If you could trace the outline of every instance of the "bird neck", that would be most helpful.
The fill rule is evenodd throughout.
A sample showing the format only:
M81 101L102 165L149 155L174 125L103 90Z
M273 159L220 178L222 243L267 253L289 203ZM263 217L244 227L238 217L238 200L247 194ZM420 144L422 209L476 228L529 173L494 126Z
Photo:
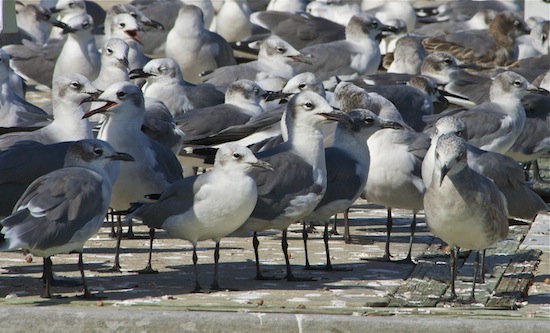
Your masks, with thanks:
M353 157L357 161L361 163L366 162L369 158L369 153L366 136L361 138L359 134L351 133L347 130L340 129L339 125L335 132L334 136L334 140L333 147L341 149L345 151Z
M288 138L287 143L292 147L293 151L301 157L307 162L315 167L326 170L323 137L322 133L320 129L310 125L301 124L297 123L287 127L288 133Z

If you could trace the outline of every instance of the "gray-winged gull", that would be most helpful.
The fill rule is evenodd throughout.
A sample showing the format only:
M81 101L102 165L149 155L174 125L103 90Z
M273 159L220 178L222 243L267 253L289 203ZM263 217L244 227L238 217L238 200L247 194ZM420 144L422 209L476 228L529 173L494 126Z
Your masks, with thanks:
M17 203L13 214L0 221L3 227L2 231L6 240L1 250L20 249L45 258L44 275L46 279L46 289L42 297L51 298L50 288L52 273L51 256L61 253L79 252L78 266L80 271L84 288L83 298L94 298L88 288L85 280L82 255L84 243L91 237L97 233L102 225L109 206L112 183L103 169L108 162L114 160L132 161L133 157L125 153L117 152L107 143L97 140L82 140L72 145L66 155L64 167L39 178L30 185Z
M426 216L426 222L431 232L452 246L450 259L451 275L451 298L456 299L455 282L458 254L460 248L466 248L474 250L483 250L506 237L508 233L508 225L506 199L491 180L468 167L466 143L454 134L440 136L435 151L436 156L432 182L428 188L424 197L424 208ZM475 285L477 277L479 252L476 256L471 300L475 300Z
M201 10L197 6L191 5L184 5L179 11L178 17L174 26L168 34L166 41L166 56L175 59L179 65L185 79L192 83L198 83L202 81L199 74L224 66L235 65L236 63L231 47L221 36L208 30L204 27L204 23Z
M141 41L138 35L138 32L141 28L137 20L131 15L127 13L120 14L117 14L113 19L111 27L111 38L119 38L125 41L129 47L128 57L129 67L128 65L129 70L137 68L142 68L151 59L142 52L140 47Z
M258 168L272 170L271 165L256 158L249 149L237 144L230 143L220 147L216 155L212 171L184 179L174 183L165 190L156 202L144 204L135 211L131 215L142 219L145 224L152 228L161 228L165 230L172 236L190 241L193 246L193 259L195 278L195 285L194 292L203 291L199 282L196 247L198 241L213 239L216 244L214 256L214 279L210 289L217 290L221 289L218 283L218 265L220 240L240 227L253 211L258 197L258 190L254 181L250 174L253 170Z
M130 164L122 164L114 165L106 172L118 174L118 181L114 184L110 207L117 211L123 211L130 207L130 203L143 200L145 195L162 192L172 183L182 178L182 168L176 157L169 148L153 140L141 131L145 110L143 93L139 87L128 82L119 82L112 85L96 99L107 103L103 107L88 111L83 117L87 117L100 113L105 115L106 119L99 131L98 138L107 141L118 150L123 150L133 156L137 162ZM119 271L118 252L118 244L115 260L114 269ZM117 243L120 243L120 223Z
M282 247L285 258L287 274L286 278L290 281L298 279L292 274L288 253L287 229L290 224L310 214L321 200L325 192L327 182L325 156L321 128L324 123L335 120L344 121L350 118L346 115L336 111L320 96L313 92L306 91L296 95L289 101L285 115L285 122L288 133L287 141L271 149L258 153L257 157L272 164L275 171L267 173L253 173L253 177L257 184L259 197L256 206L249 219L237 230L236 234L254 232L253 242L256 259L256 279L263 279L260 269L259 262L257 232L272 229L283 230Z
M129 47L124 40L117 38L110 38L104 45L101 51L101 66L100 71L96 79L92 83L94 86L103 91L109 87L112 83L124 81L128 81L129 79L128 71L129 61L128 62Z

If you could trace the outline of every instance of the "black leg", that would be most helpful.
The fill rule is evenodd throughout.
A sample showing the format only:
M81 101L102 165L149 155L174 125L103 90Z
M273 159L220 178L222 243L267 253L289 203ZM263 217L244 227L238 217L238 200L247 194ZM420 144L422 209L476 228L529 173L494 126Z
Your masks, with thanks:
M390 244L391 234L393 227L393 222L391 208L387 208L387 232L385 248L385 253L383 257L384 260L390 261L391 259L390 248Z
M337 230L337 214L335 214L334 217L334 219L332 227L330 231L331 234L335 235L339 235L338 231Z
M148 261L147 265L144 269L133 271L138 273L139 274L154 274L158 273L158 271L152 268L152 260L153 244L155 236L155 229L150 227L149 232L150 240L148 257Z
M346 244L350 244L351 242L351 237L349 227L349 208L345 210L344 215L344 240Z
M302 234L304 246L305 256L305 268L306 270L310 270L311 268L308 257L308 250L307 241L309 236L308 235L308 231L306 226L306 222L304 220L303 226L303 230Z
M111 230L108 237L115 238L117 234L115 230L115 223L114 214L112 213L115 211L111 208L109 208L109 210L107 214L107 218L109 222L110 220Z
M284 229L283 231L281 244L285 259L285 261L287 273L286 277L287 281L307 281L312 279L307 278L303 278L294 276L292 272L290 263L289 259L288 250L287 229Z
M255 256L256 266L256 275L255 279L258 280L280 280L280 278L278 278L270 276L265 276L261 273L259 257L259 250L258 252L259 244L259 240L257 236L257 232L254 232L253 237L253 244Z
M450 261L451 283L451 297L450 295L451 300L457 299L457 295L455 289L455 280L456 278L458 257L460 249L459 247L451 246Z
M44 258L43 265L43 275L45 279L45 290L41 296L41 298L51 298L51 294L50 290L51 280L53 275L52 268L52 262L50 257L46 257L48 258Z
M91 300L95 300L100 299L105 297L100 297L96 295L91 294L88 288L84 272L83 257L83 256L82 252L79 252L78 267L81 274L82 281L83 287L83 295L79 296L81 298Z
M474 265L473 282L470 298L471 301L475 301L475 290L476 282L478 274L479 266L479 259L480 255L479 251L476 251L475 256Z
M412 249L414 240L414 236L416 228L416 214L417 213L413 212L413 219L411 225L411 231L410 236L408 253L406 258L402 260L396 261L396 263L403 264L415 264L413 260L412 259Z
M481 266L480 279L480 283L485 283L485 264L486 250L485 248L482 252L481 261Z
M216 242L214 254L214 279L212 284L211 287L212 290L220 290L220 287L218 281L218 265L220 254L219 256L220 245L219 241L217 242Z
M195 287L192 293L201 293L205 291L201 288L199 281L199 277L197 261L198 263L198 257L196 251L196 244L193 244L193 258L192 256L194 268L195 282Z
M120 259L120 250L122 234L122 225L121 216L118 214L116 214L117 218L117 222L116 243L115 250L114 263L112 267L111 268L103 269L99 270L99 272L121 272Z

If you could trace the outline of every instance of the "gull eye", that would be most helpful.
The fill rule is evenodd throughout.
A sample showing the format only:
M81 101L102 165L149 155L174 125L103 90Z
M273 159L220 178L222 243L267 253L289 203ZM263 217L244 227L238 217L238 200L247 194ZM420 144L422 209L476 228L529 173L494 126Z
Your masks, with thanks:
M277 47L276 50L277 52L282 54L282 53L286 52L286 49L282 47Z
M459 129L456 133L456 135L460 137L462 135L462 131L460 130Z
M306 86L306 84L304 83L301 84L297 87L301 90L303 90Z
M50 14L44 14L44 19L45 21L49 21L51 17Z
M87 22L86 22L82 24L82 28L85 30L87 30L90 26L91 25Z
M517 80L513 82L514 86L519 87L522 85L522 82L518 80Z
M452 60L448 58L446 58L445 60L444 58L444 63L448 65L451 65L452 64Z
M120 92L116 92L118 93L116 94L119 99L123 99L126 95L127 94L123 91L118 91Z
M166 67L164 66L160 66L158 69L159 72L164 72L166 69Z
M80 83L76 81L72 81L70 84L71 87L76 89L77 88L81 87L80 86Z
M378 22L377 21L373 21L371 24L372 27L377 28L378 26Z
M68 4L69 8L73 8L75 5L76 4L72 2Z
M110 48L106 48L106 53L110 55L111 54L113 53L113 50Z
M241 154L240 154L236 152L232 154L234 155L232 156L236 159L237 159L241 158Z
M374 119L371 117L366 117L364 120L366 124L370 124L374 123Z
M93 153L97 156L101 156L103 154L103 150L100 148L94 148Z
M122 22L123 23L119 23L119 27L124 28L126 27L126 24Z
M304 103L304 106L308 109L313 109L314 105L313 103L308 101L309 102Z

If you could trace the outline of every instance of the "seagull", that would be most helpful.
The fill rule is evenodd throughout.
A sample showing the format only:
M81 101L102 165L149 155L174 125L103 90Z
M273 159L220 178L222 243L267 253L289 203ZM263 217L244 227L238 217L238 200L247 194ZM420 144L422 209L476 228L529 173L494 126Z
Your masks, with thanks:
M493 180L495 184L506 199L509 216L513 218L518 218L529 221L533 221L537 214L549 210L544 201L526 184L523 171L520 165L511 158L501 154L482 150L466 142L468 166L473 170ZM467 138L467 128L465 123L461 118L453 117L443 117L437 121L435 125L430 147L422 163L422 178L427 189L433 180L433 173L437 140L443 135L448 134L453 134L463 139Z
M451 274L451 299L456 299L455 283L458 253L461 247L476 250L483 250L508 236L508 225L506 199L491 180L471 169L468 165L467 145L464 140L452 134L441 136L436 143L433 179L424 196L424 208L426 216L426 222L431 232L451 246L451 256L450 260ZM479 252L476 256L472 291L470 298L475 301L475 285L477 277Z
M90 15L86 14L82 14L71 18L67 23L69 27L70 32L56 61L53 73L53 78L54 82L58 77L68 73L79 73L91 80L95 80L99 74L101 63L101 56L97 49L96 43L91 31L94 25L94 23Z
M164 102L171 112L172 116L176 117L190 110L205 108L224 103L224 94L213 85L209 84L199 84L195 85L185 81L181 72L179 66L175 60L171 58L158 58L150 61L141 69L135 69L130 72L131 78L146 78L147 82L143 88L144 96L158 99Z
M235 78L252 80L257 82L269 78L280 77L287 80L294 76L294 70L290 64L297 62L309 62L311 57L298 51L289 44L277 36L271 36L263 41L260 46L260 50L258 56L258 60L239 65L222 67L215 70L211 73L204 76L205 82L213 84L220 89L222 89L235 81Z
M220 147L216 154L213 170L209 172L183 179L174 183L167 188L156 202L150 203L145 203L130 215L141 218L145 224L152 228L161 228L165 230L172 236L190 241L193 246L193 260L195 276L195 287L193 292L199 292L203 290L199 282L196 247L198 241L213 239L216 243L214 258L215 263L214 278L211 289L216 291L221 289L218 283L218 264L220 244L220 240L240 227L253 211L258 197L258 189L250 174L254 169L274 170L269 163L258 160L249 149L234 143L230 143Z
M364 190L368 175L370 161L369 150L367 144L367 140L373 133L382 128L390 126L387 122L381 120L373 112L363 109L357 109L347 112L351 119L350 124L338 123L334 136L333 146L325 148L325 152L327 172L327 187L324 196L312 213L303 218L304 221L319 221L325 225L323 237L325 245L326 261L325 270L333 270L330 257L328 239L329 234L328 227L330 217L346 210L354 203ZM304 226L304 245L306 260L305 269L313 269L308 260L307 242L308 234Z
M488 30L473 30L465 31L424 39L423 44L427 51L431 53L436 51L449 52L462 61L470 63L474 63L481 66L492 68L498 66L506 66L517 60L519 51L515 38L522 35L530 32L529 27L520 15L514 12L508 11L498 13L490 23Z
M53 7L49 8L50 12L54 14L57 14L59 21L68 22L72 18L79 15L87 14L85 0L58 0ZM54 27L50 33L50 38L57 38L59 39L63 38L63 31Z
M111 26L111 38L118 38L123 40L129 45L128 60L129 64L128 66L129 70L138 68L142 68L151 59L145 55L144 55L140 47L141 41L138 35L138 31L141 29L137 20L130 14L126 13L122 13L114 16Z
M136 162L131 164L123 164L113 165L111 169L107 170L108 174L118 174L117 182L114 184L110 207L117 211L124 211L130 207L130 203L143 200L146 195L154 193L161 193L172 183L182 178L182 168L176 157L169 148L153 140L141 131L145 113L144 98L140 88L128 82L119 82L113 84L98 97L94 101L107 102L104 106L89 111L82 117L87 118L95 114L104 114L106 118L99 131L98 138L110 143L115 149L127 152L135 158ZM117 240L117 248L113 270L119 271L118 253L121 233L119 232ZM119 231L122 227L119 219Z
M52 273L51 256L61 253L79 252L78 266L80 271L84 288L83 298L92 299L97 298L90 293L85 279L82 254L85 242L99 231L109 206L112 184L103 168L110 160L133 161L133 157L125 153L117 152L107 143L95 139L79 141L73 144L68 150L63 168L40 177L32 183L18 201L12 215L0 221L6 241L2 246L3 251L21 248L25 251L44 258L44 275L46 279L46 289L41 297L52 298L50 288Z
M443 116L452 115L459 117L465 122L468 130L468 136L467 141L477 147L484 150L496 152L503 154L507 152L512 146L519 136L524 126L526 117L524 108L521 103L521 98L530 92L544 92L547 91L528 83L521 75L508 71L497 75L491 85L490 92L490 102L483 103L466 111L460 111L452 110L431 116L424 116L423 119L429 123L432 123Z
M485 30L489 28L489 23L497 13L493 10L486 9L478 11L470 19L458 21L454 20L445 21L426 24L412 31L413 34L423 37L434 37L462 31L479 30Z
M15 93L10 82L10 77L9 56L4 50L0 49L0 127L42 127L49 124L48 114L38 107L26 101Z
M145 113L143 123L141 129L144 133L152 139L168 147L174 154L178 154L182 148L185 135L177 126L174 119L166 105L158 99L145 97Z
M296 73L308 72L314 72L324 80L326 80L333 76L343 77L354 76L365 74L374 74L377 70L381 61L381 54L376 38L380 35L382 31L395 31L394 27L388 26L382 23L375 17L364 12L353 16L346 27L346 40L314 45L301 49L301 52L312 56L312 64L295 64L294 66Z
M270 0L267 6L266 10L269 11L289 12L296 13L305 12L307 4L307 0Z
M306 7L306 12L314 16L318 17L322 17L329 20L342 25L346 25L351 19L354 15L361 13L361 7L359 3L346 2L340 1L332 1L316 0L308 3Z
M250 20L251 10L246 0L224 0L221 8L217 11L215 23L215 31L228 42L237 42L245 39L252 34L253 26Z
M46 144L65 141L74 141L93 137L91 126L88 121L81 121L84 112L81 104L91 97L97 96L99 92L90 82L87 78L79 74L73 73L61 76L56 80L52 91L53 121L44 127L31 132L17 132L5 134L0 136L0 150L4 150L16 142L24 140L31 140Z
M219 67L237 65L230 45L219 35L209 31L205 28L201 9L193 5L184 5L179 11L177 20L173 28L168 34L166 41L166 56L174 59L179 65L184 77L191 83L198 83L202 81L200 77L201 73L214 70Z
M192 144L197 140L213 135L230 126L244 124L253 118L261 114L264 110L260 105L260 100L267 96L267 92L251 80L238 80L230 85L225 95L225 103L201 109L194 109L175 118L179 128L184 132L186 136L184 140L185 144Z
M107 89L112 84L116 82L129 81L129 75L128 71L129 61L128 62L129 46L124 40L117 38L111 38L106 42L101 51L101 66L100 71L96 79L92 83L94 86L103 91Z
M420 74L420 69L423 61L426 56L426 53L419 38L409 35L405 35L397 40L395 48L393 52L393 59L390 65L386 67L388 73L402 73L415 75ZM388 57L387 55L384 59L384 64Z
M258 201L250 217L234 234L240 234L254 232L253 242L256 259L256 279L263 279L259 264L257 232L272 229L283 230L282 245L286 263L287 274L286 279L290 281L299 280L292 274L288 253L287 230L289 225L311 213L321 200L326 190L327 179L323 138L320 130L322 125L329 121L345 121L350 118L343 113L334 111L332 107L320 96L313 92L306 91L293 96L288 103L284 121L281 126L286 126L288 134L287 141L271 149L258 153L257 157L271 164L276 171L265 173L253 173L252 176L258 186Z

